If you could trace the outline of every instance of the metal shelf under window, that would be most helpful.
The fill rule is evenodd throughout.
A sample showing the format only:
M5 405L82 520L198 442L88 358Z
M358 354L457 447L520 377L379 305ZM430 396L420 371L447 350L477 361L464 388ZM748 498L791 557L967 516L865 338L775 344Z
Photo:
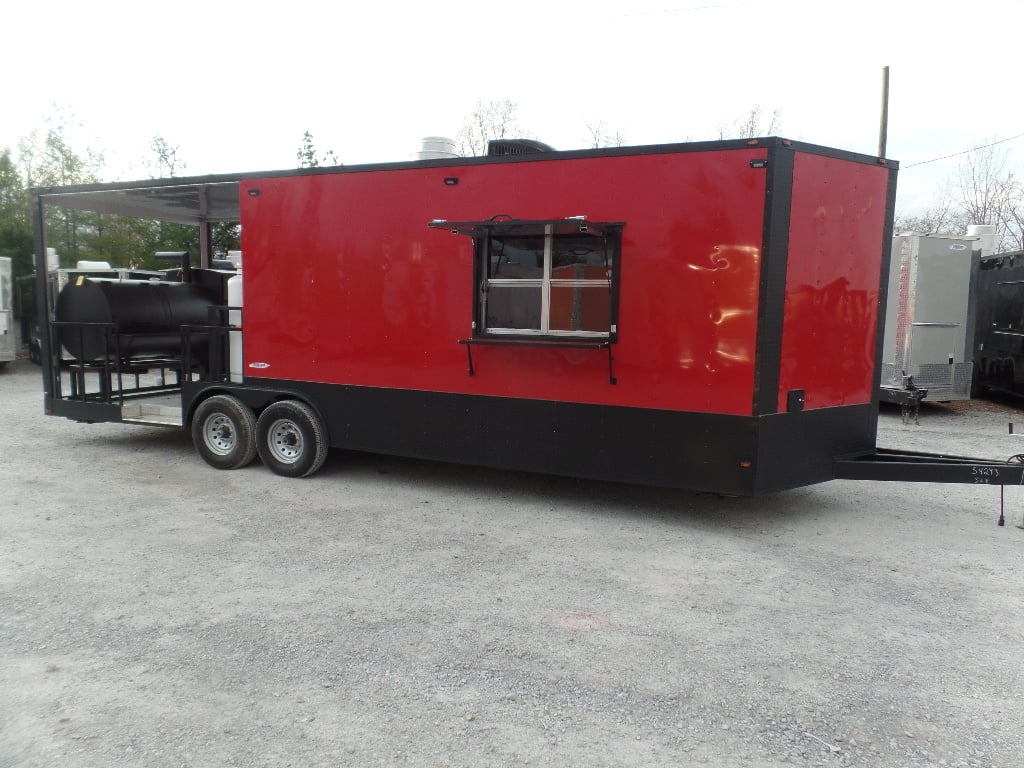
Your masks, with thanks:
M552 338L504 338L489 336L461 339L457 342L467 348L468 376L475 376L475 370L472 351L473 346L488 346L573 349L592 350L607 350L609 385L617 385L617 379L614 374L613 363L612 341L608 339L585 340Z

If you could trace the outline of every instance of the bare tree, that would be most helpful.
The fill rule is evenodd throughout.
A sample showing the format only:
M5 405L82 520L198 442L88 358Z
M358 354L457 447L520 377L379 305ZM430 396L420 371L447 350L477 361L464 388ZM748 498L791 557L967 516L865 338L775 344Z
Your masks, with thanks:
M165 177L172 178L176 176L179 170L184 170L186 163L178 156L179 145L171 146L165 138L158 134L151 139L150 146L155 156L145 161L154 178L160 178Z
M966 152L955 170L939 188L936 198L923 213L912 215L898 215L895 220L896 230L962 234L970 224L991 224L997 227L998 249L1005 251L1024 248L1024 181L1010 165L1008 152L1005 148L992 145Z
M941 234L963 233L970 222L965 214L953 198L947 186L940 193L938 198L922 211L916 214L897 214L894 221L894 232L909 232Z
M1024 187L1020 178L1008 165L1008 153L1004 147L988 146L973 151L965 155L959 164L953 180L953 186L959 204L969 223L996 224L1001 250L1012 250L1024 247L1024 228Z
M1019 195L1013 206L1007 209L1005 221L1006 230L1003 235L1001 250L1024 250L1024 206Z
M594 148L609 147L620 147L625 145L625 138L621 130L617 130L611 134L606 122L602 120L597 121L589 122L586 125L589 136L587 140L590 147Z
M340 161L333 150L328 150L322 153L318 152L314 144L312 135L308 130L303 133L302 143L296 154L299 168L309 168L322 166L339 165Z
M730 126L720 125L718 130L720 139L739 138L752 138L762 136L771 136L776 135L782 130L781 115L781 110L777 108L772 113L766 123L762 114L762 107L758 104L754 104L746 115L733 121Z
M477 156L486 154L488 144L490 140L515 137L522 138L526 137L519 124L517 103L508 99L501 101L478 101L472 112L466 118L457 136L457 149L462 156Z

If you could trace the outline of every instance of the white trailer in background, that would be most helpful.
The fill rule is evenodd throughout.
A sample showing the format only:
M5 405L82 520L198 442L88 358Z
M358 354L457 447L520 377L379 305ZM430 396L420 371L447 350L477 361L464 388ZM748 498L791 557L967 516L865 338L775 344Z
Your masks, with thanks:
M894 235L888 289L879 399L903 404L916 414L916 407L925 396L930 401L948 401L969 399L971 390L974 325L974 288L982 246L981 238L973 235L953 236L913 233Z
M17 336L13 314L13 290L12 261L10 257L0 256L0 367L4 366L9 362L14 360L17 349Z

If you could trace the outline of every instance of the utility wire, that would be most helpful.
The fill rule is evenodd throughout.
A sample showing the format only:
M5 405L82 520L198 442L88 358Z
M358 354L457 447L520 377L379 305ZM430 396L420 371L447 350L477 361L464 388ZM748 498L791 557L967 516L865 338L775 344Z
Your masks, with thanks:
M905 170L913 167L956 157L962 155L978 150L983 149L1024 137L1024 133L998 140L994 142L958 152L948 155L928 160L901 166L901 170Z
M623 14L624 17L631 17L683 13L697 11L739 7L751 5L753 0L747 0L746 2L732 3L722 3L710 5L696 6L677 8L666 8L653 10L641 11Z

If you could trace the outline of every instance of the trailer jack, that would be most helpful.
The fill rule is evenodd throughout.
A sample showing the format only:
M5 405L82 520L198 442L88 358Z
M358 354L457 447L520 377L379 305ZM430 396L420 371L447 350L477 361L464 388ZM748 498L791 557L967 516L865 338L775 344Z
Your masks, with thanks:
M913 381L913 377L905 377L905 388L897 388L884 386L879 389L879 401L899 404L903 424L908 424L912 418L915 425L919 425L919 414L922 401L927 397L928 390L916 387Z

